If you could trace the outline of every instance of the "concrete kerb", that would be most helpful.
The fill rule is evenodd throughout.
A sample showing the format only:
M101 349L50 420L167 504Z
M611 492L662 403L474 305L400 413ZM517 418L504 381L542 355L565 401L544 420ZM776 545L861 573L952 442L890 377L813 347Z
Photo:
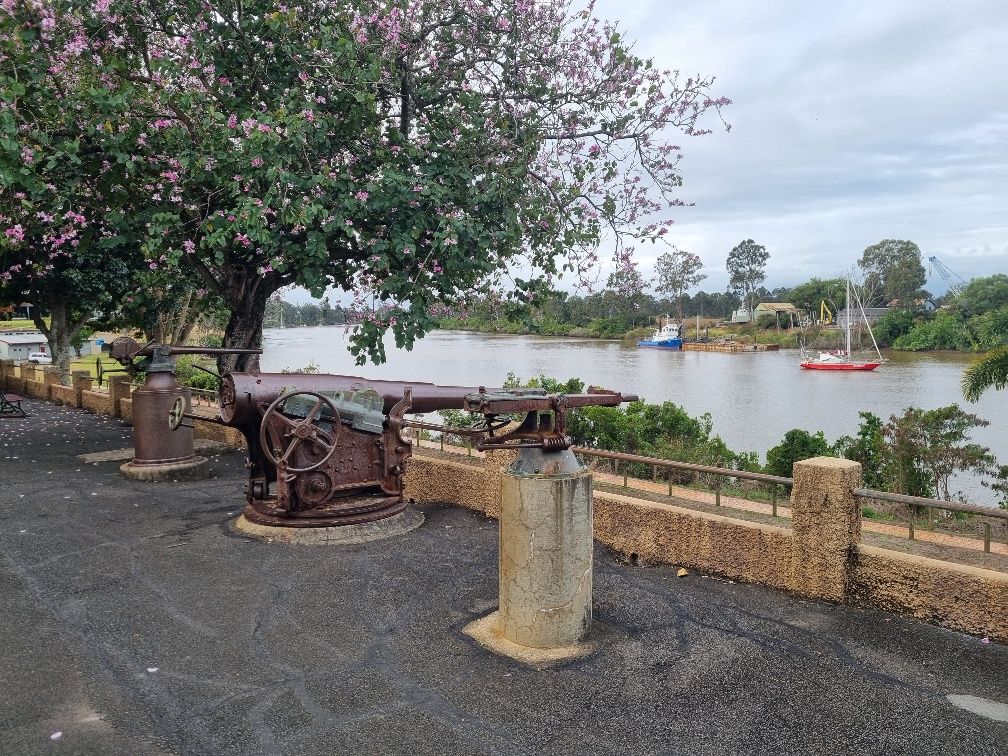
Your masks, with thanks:
M152 464L150 463L140 464L133 462L127 462L120 466L120 473L125 477L132 480L148 482L169 481L190 481L206 479L209 475L209 462L207 458L202 456L196 456L182 461Z
M278 543L297 545L310 545L343 546L356 545L393 538L417 529L424 523L424 515L414 508L408 507L395 515L372 522L344 525L336 527L272 527L253 522L241 515L230 522L230 528L237 535L246 536Z

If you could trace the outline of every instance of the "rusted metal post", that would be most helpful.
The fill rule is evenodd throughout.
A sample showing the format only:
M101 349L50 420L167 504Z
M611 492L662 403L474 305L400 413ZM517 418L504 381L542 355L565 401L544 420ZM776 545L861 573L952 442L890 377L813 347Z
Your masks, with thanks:
M625 463L623 469L623 487L628 489L628 473L629 463Z
M671 497L673 493L673 483L672 468L666 468L666 472L668 480L668 495Z
M778 516L777 499L777 484L771 484L772 506L772 516L776 518Z
M716 506L721 507L721 477L717 475L715 485L715 489L716 501L715 499Z
M657 482L658 476L658 465L654 463L653 468L653 482Z
M445 444L445 436L446 434L443 430L440 434L440 449L443 453L444 450Z
M909 540L915 540L915 530L914 515L912 507L908 523L908 533Z
M984 523L984 553L990 553L991 549L991 525L988 521L988 523Z
M472 455L472 445L471 438L467 436L466 438L467 456L471 457Z
M934 508L930 507L927 508L928 514L928 528L930 531L934 531Z

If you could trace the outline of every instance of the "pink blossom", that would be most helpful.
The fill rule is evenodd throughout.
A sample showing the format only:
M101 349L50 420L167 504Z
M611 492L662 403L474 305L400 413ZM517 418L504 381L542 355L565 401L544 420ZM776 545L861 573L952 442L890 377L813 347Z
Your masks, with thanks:
M235 239L244 246L247 247L251 246L251 240L246 234L240 233L235 235Z
M366 202L369 197L369 193L365 191L359 191L354 194L355 198L361 202Z
M228 116L227 122L227 127L231 129L235 129L237 127L238 123L236 114L233 113Z
M7 237L19 242L24 240L24 232L23 228L19 223L6 229L5 234Z
M192 254L195 250L195 243L191 240L188 239L183 242L182 246L187 254Z

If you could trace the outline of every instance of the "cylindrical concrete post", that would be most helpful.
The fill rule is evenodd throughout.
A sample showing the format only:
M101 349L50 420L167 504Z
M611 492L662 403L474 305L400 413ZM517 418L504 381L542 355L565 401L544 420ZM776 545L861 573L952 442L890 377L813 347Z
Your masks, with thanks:
M503 472L500 526L498 631L505 639L523 646L545 649L576 645L586 638L592 620L592 476L590 470L581 466L570 450L547 452L537 449L522 449L513 465Z

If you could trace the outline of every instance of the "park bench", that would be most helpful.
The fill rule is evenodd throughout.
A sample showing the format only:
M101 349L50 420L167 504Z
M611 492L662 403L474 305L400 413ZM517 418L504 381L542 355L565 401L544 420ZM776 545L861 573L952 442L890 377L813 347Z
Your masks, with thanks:
M20 404L24 398L15 394L7 394L0 392L0 418L5 417L26 418L27 416Z

